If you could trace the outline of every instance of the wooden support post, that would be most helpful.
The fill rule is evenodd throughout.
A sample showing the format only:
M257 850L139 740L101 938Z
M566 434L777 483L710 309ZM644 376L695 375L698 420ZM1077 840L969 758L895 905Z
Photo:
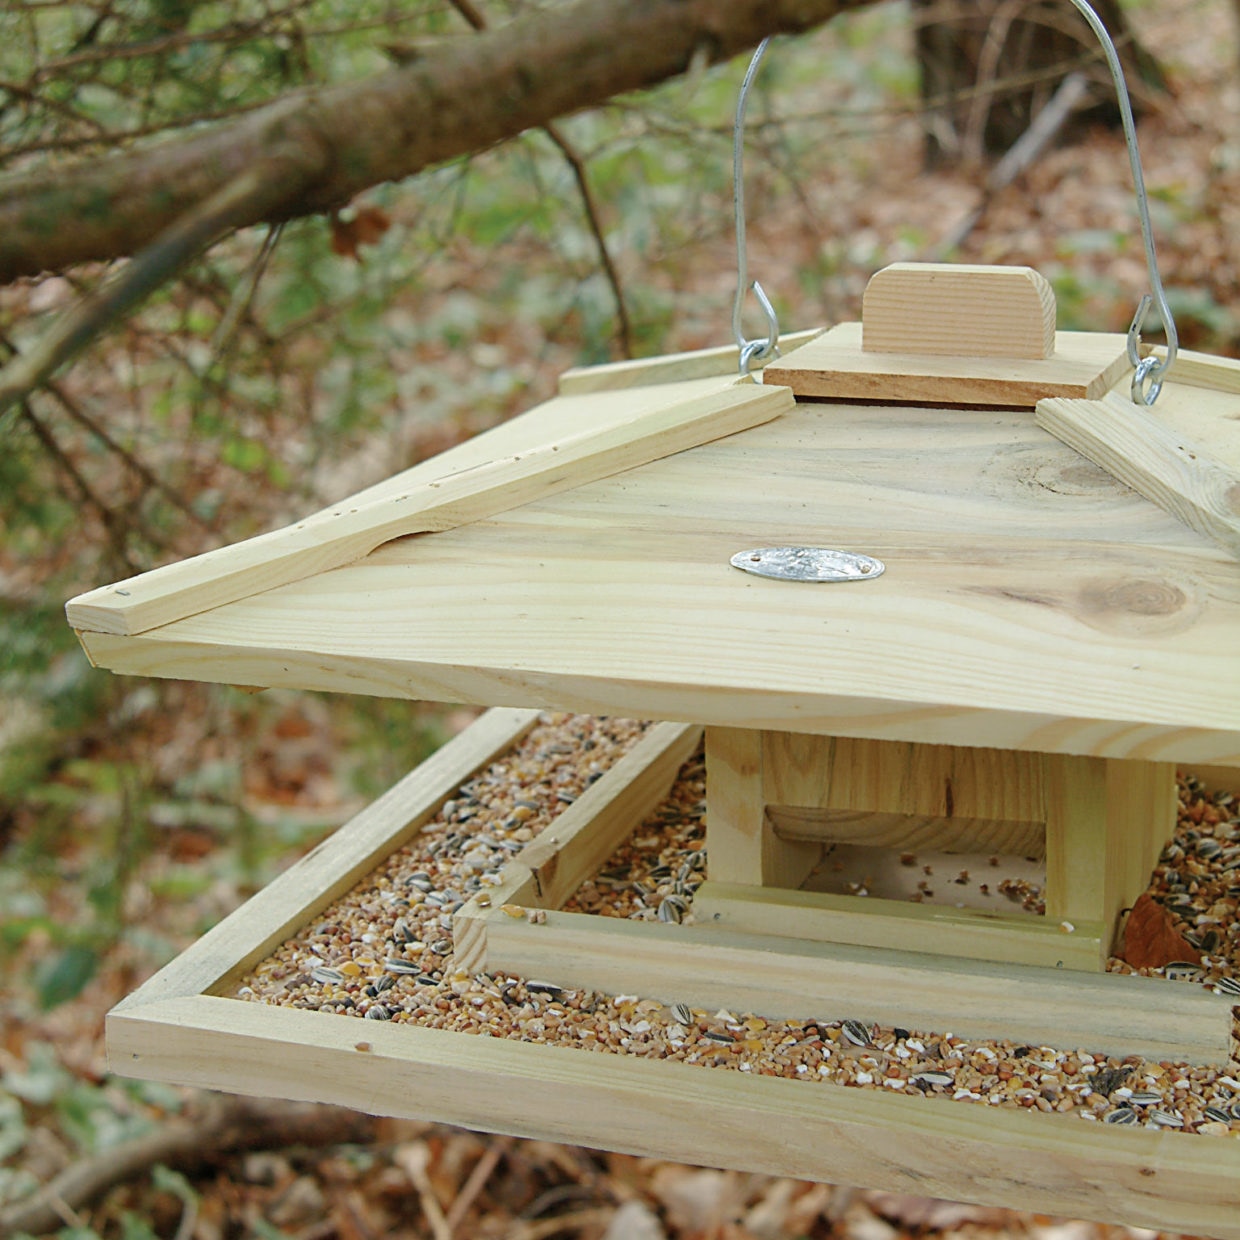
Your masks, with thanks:
M763 733L754 730L711 727L706 729L708 873L716 881L754 884L766 887L798 888L822 855L820 844L779 840L765 811Z
M1174 765L1062 755L1046 755L1046 917L1073 923L1077 920L1101 922L1113 937L1121 911L1131 905L1146 886L1162 846L1173 836L1176 816ZM1103 943L1104 957L1112 944Z
M1145 887L1160 850L1175 830L1175 775L1171 764L716 728L707 729L707 840L709 881L694 901L703 918L730 930L1097 971L1104 969L1120 914ZM849 843L893 849L996 853L1046 860L1045 917L972 913L797 891L814 865L822 843Z

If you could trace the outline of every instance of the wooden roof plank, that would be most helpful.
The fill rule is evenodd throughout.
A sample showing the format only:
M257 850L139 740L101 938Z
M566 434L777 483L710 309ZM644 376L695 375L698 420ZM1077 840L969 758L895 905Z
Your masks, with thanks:
M1240 414L1240 401L1230 398L1231 412L1219 415L1216 426L1205 420L1210 414L1202 408L1207 394L1197 387L1190 389L1196 410L1177 409L1170 390L1152 407L1139 406L1115 392L1097 400L1043 400L1035 409L1038 424L1102 468L1240 559Z
M533 500L603 478L766 422L793 407L792 393L736 378L685 390L678 384L661 385L626 394L620 402L601 401L595 396L558 397L526 415L524 448L497 458L479 460L400 491L342 503L299 523L80 595L67 605L68 622L80 631L132 635L354 562L388 540L416 533L440 531L487 518Z

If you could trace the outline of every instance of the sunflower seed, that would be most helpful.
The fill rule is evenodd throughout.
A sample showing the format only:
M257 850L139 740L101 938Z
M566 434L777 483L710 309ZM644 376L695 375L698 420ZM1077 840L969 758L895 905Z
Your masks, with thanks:
M445 938L434 941L430 946L430 950L437 955L445 955L450 953L453 947L452 940Z
M706 1030L702 1035L707 1039L716 1042L726 1044L733 1044L736 1040L734 1036L728 1033L720 1031Z
M365 1018L371 1020L381 1020L385 1021L391 1019L391 1013L388 1008L381 1004L375 1004L370 1007L365 1014Z
M1148 1114L1150 1119L1157 1127L1174 1128L1181 1128L1184 1124L1183 1118L1171 1112L1155 1109Z
M396 975L412 975L421 973L421 967L416 963L396 958L390 958L385 961L385 969L388 973Z
M673 895L663 899L658 906L657 917L660 922L679 924L688 908L687 902L681 897Z
M1217 979L1214 984L1214 993L1228 995L1240 995L1240 979L1229 977L1222 977Z
M1213 1106L1209 1106L1205 1108L1204 1114L1207 1120L1225 1123L1229 1123L1232 1118L1228 1109L1221 1107Z
M939 1072L920 1072L910 1078L914 1084L922 1082L932 1086L944 1087L952 1084L954 1079L950 1074Z
M863 1047L869 1045L871 1041L870 1030L863 1024L855 1020L845 1020L841 1026L841 1032L845 1039L855 1045Z
M1230 1115L1233 1120L1240 1120L1240 1101L1234 1101L1230 1107Z
M1139 1091L1131 1094L1127 1101L1128 1105L1133 1106L1156 1106L1162 1102L1162 1097L1159 1093L1152 1091Z
M1207 837L1198 841L1195 850L1198 856L1207 859L1218 856L1222 850L1222 846L1219 841L1211 837Z
M320 966L313 969L310 976L314 981L324 985L338 984L344 982L344 975L340 970L325 966Z
M1118 1125L1132 1125L1138 1122L1137 1113L1129 1107L1123 1106L1109 1112L1103 1118L1103 1123Z
M562 988L550 982L534 980L530 980L525 983L527 991L531 993L538 993L556 996L560 995L564 992Z
M1185 961L1173 961L1164 966L1164 976L1171 980L1199 980L1203 975L1203 971L1198 965Z
M670 1011L673 1018L680 1025L688 1027L693 1024L693 1017L691 1009L685 1003L676 1003L671 1006Z

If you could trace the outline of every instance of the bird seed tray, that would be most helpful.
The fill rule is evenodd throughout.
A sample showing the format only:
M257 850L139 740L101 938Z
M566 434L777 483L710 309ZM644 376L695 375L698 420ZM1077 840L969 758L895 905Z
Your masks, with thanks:
M662 1158L1240 1240L1240 1078L1204 1029L1196 1000L1227 1008L1239 947L1233 918L1217 918L1203 971L1185 980L1089 974L746 936L694 924L692 898L703 871L704 772L697 728L494 708L121 1003L108 1017L108 1055L120 1074L242 1093L301 1099ZM1209 800L1192 784L1182 788L1181 827L1153 886L1178 886L1218 912L1236 809L1225 795Z

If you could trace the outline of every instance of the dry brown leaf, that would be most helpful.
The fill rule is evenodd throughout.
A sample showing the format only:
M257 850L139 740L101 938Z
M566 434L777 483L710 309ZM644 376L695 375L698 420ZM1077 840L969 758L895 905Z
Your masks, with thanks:
M345 220L338 213L331 216L331 247L334 253L360 261L358 246L377 243L391 225L390 217L380 208L372 206L363 206L356 209L350 219Z
M1174 961L1201 962L1201 954L1175 929L1171 914L1151 897L1148 892L1143 892L1138 898L1129 915L1124 931L1119 956L1134 968L1160 968Z

